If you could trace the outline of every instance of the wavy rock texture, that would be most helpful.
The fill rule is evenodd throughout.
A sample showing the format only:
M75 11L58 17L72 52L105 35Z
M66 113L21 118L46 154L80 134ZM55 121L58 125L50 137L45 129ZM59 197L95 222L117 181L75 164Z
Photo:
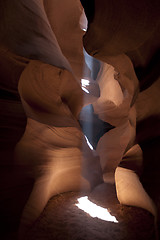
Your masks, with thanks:
M88 28L82 44L83 32L79 25L79 21L83 22L83 9L79 1L46 1L36 0L28 1L24 0L11 2L7 0L0 3L1 22L0 26L1 58L0 70L1 78L0 83L2 95L1 105L2 115L1 120L2 144L1 153L3 166L1 170L2 174L1 198L2 226L8 227L12 230L17 226L23 208L24 208L21 220L20 237L24 240L24 234L28 232L26 238L31 239L101 239L155 239L154 218L148 211L156 215L154 205L141 183L137 175L142 169L142 159L146 164L142 180L154 199L159 211L158 173L159 143L158 121L159 111L157 98L159 86L157 79L159 72L158 50L159 46L159 6L158 1L145 1L121 4L113 1L82 1L88 20ZM119 219L119 225L107 224L92 220L71 205L80 193L69 193L56 196L49 202L53 195L70 191L88 191L103 182L102 173L105 181L112 184L98 186L89 196L95 201L113 210ZM88 146L78 122L80 112L83 106L92 103L94 113L102 121L115 127L107 132L104 131L98 142L96 150L91 151ZM92 65L87 57L88 61L84 62L83 43L87 51L98 59L93 61L98 68L96 74L92 73ZM89 80L90 86L86 87L91 94L84 94L80 86L81 77ZM123 204L141 207L145 209L121 206L118 201ZM15 162L13 164L13 152L17 141ZM155 174L151 170L150 165L157 169ZM89 117L87 113L82 120L87 121ZM93 75L97 79L96 83L92 80ZM148 121L150 117L154 116L154 120ZM116 173L114 186L114 173L116 169ZM58 228L63 228L61 234ZM85 231L78 231L83 227ZM138 124L136 134L136 121ZM19 215L14 220L14 215ZM7 236L13 239L15 236Z
M107 208L111 214L111 215L115 216L119 223L115 223L108 221L104 221L97 218L93 218L83 211L77 208L76 204L78 198L85 195L84 193L79 193L73 192L60 195L51 199L48 204L41 216L35 223L27 234L26 239L59 239L57 240L66 239L101 239L99 240L108 239L127 239L134 240L136 237L138 240L143 239L155 239L153 216L148 212L144 210L139 208L120 205L117 200L114 186L111 184L102 184L97 187L88 197L90 201L104 208Z
M123 87L124 82L128 83L126 87L133 98L130 106L134 106L137 112L136 117L137 122L136 135L136 143L139 143L142 149L143 154L138 157L140 162L137 166L134 161L135 156L130 157L125 154L121 163L124 168L135 170L135 164L139 170L139 164L142 162L142 155L143 158L144 171L142 177L142 181L145 187L153 197L159 210L158 198L159 194L158 187L159 181L157 173L159 172L158 162L159 154L158 145L159 147L159 111L158 109L159 103L155 101L158 89L159 89L159 42L160 36L159 31L160 23L159 14L158 14L160 5L156 0L151 3L151 1L141 1L141 4L137 1L132 1L128 4L127 0L122 2L124 3L113 1L94 1L90 2L81 0L88 19L88 28L83 40L84 46L88 53L97 58L107 63L112 65L119 74L120 84ZM127 187L133 187L135 181L130 181L130 184L125 178L125 183ZM121 203L123 203L122 197L119 196L119 192L123 189L123 184L121 184L122 189L118 189L118 184L117 187L118 197ZM132 205L133 203L133 192L131 191ZM154 174L149 177L149 172ZM133 123L134 116L131 114ZM126 205L126 199L125 197L124 202ZM141 91L138 96L139 89ZM125 192L129 194L129 190ZM131 170L131 175L134 174ZM148 202L146 198L145 203ZM143 191L143 186L141 190Z

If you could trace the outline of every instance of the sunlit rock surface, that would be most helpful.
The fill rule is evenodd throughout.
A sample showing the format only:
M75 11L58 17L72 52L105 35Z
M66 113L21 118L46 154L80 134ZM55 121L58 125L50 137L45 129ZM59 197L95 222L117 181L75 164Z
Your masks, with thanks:
M114 186L111 184L101 184L90 194L88 196L89 201L104 209L108 209L109 213L117 219L119 223L115 223L110 221L106 221L96 218L91 217L91 216L77 207L78 201L77 199L87 195L84 193L80 193L72 192L57 196L51 199L48 204L41 216L31 228L26 235L26 239L41 239L39 238L48 239L66 240L69 239L91 239L95 240L99 239L102 240L106 239L110 240L114 238L116 240L124 240L122 239L130 240L134 240L135 238L138 240L145 239L147 240L155 238L153 216L149 212L139 208L121 205L118 203Z
M28 118L25 133L19 144L17 145L15 159L15 169L24 172L24 177L20 176L11 170L11 180L16 176L15 187L20 178L24 184L25 178L35 179L35 183L27 205L26 205L22 219L22 229L31 224L35 221L44 208L51 196L61 192L73 190L89 189L95 186L98 178L102 183L102 176L98 157L93 155L86 144L86 140L83 147L83 135L77 120L78 115L83 105L83 91L73 75L70 65L62 53L57 41L48 21L41 1L34 1L30 2L24 1L18 2L14 2L13 6L7 1L1 4L2 8L7 14L2 16L2 22L6 24L6 28L1 24L2 29L1 34L1 45L6 63L11 65L11 71L17 73L13 76L7 72L6 76L2 64L2 75L7 81L2 82L3 91L9 94L12 100L12 95L19 101L19 96L17 90L18 85L20 95L26 115ZM50 162L49 157L55 163L55 157L48 154L52 144L56 150L59 168L58 172L53 165L49 167ZM60 180L63 189L57 188L58 184L55 186L54 171L56 171L56 179ZM15 33L14 38L11 40L8 35L9 29ZM14 141L15 144L20 138L24 132L24 128L21 133ZM56 140L52 130L54 129L58 134L58 138L62 138ZM65 181L69 181L67 188L63 188ZM66 156L69 149L68 161L65 161L64 155ZM60 157L66 166L62 166L59 161ZM24 113L22 113L24 117L23 125L25 127L26 121ZM12 7L11 18L7 17ZM67 170L68 176L62 179L61 173L64 177ZM42 145L40 144L39 133L42 138ZM47 136L52 137L46 144ZM36 62L30 61L31 59L40 60ZM81 33L83 32L79 27L77 21L77 26ZM15 18L19 11L19 19ZM82 39L80 39L81 43L80 49L82 50ZM9 114L9 108L7 114L11 117L13 113ZM9 178L7 186L11 186ZM69 140L66 134L69 134L71 139ZM56 143L51 144L52 138ZM51 174L44 169L48 168ZM6 127L10 124L6 121ZM13 148L11 156L13 160ZM5 198L4 189L2 193ZM20 29L19 21L22 25ZM68 163L73 158L73 162ZM41 158L46 164L42 163ZM63 138L65 142L61 143ZM1 102L3 106L7 106ZM78 145L75 146L77 140ZM71 140L71 145L68 143ZM11 50L14 54L10 53ZM77 152L75 157L75 151Z
M130 101L130 106L124 108L125 111L119 111L123 114L134 106L136 114L131 114L132 118L133 128L135 130L135 119L137 122L135 143L139 143L143 153L144 154L138 157L141 163L143 157L144 172L142 176L142 180L145 186L151 195L155 200L159 209L158 201L160 192L158 191L159 180L158 176L159 168L158 160L159 156L159 119L160 114L159 110L159 101L157 101L159 89L159 67L160 57L159 52L160 30L159 32L160 22L159 14L160 6L158 1L130 1L130 4L126 1L121 2L111 1L82 1L88 21L88 28L83 40L84 46L88 53L97 58L113 66L115 70L119 75L119 82L122 87L122 90L127 89L129 94L132 99L131 102L128 98L128 104ZM130 157L124 154L127 149L122 153L123 157L122 166L135 171L133 162L134 156ZM132 188L132 181L125 183ZM105 134L111 134L114 129ZM118 196L121 203L123 203L122 199ZM121 109L120 104L117 108ZM115 118L118 122L119 117ZM120 135L125 132L123 130ZM130 134L128 130L126 134ZM117 193L119 191L117 185ZM128 167L127 164L127 157L128 159ZM129 120L129 114L127 114Z
M102 176L99 161L99 156L105 182L114 183L114 172L118 164L125 169L130 169L122 173L130 172L127 182L123 185L123 177L116 175L118 199L122 203L142 207L155 214L152 203L146 193L140 195L144 190L137 176L133 171L137 173L141 171L142 158L146 171L142 176L147 189L154 199L159 209L159 166L158 162L159 154L159 117L159 104L158 97L159 81L155 81L159 73L159 65L157 50L159 46L159 19L157 21L158 1L151 5L147 0L144 8L143 1L138 6L135 1L131 5L126 2L122 12L119 4L109 1L95 1L95 10L90 0L88 8L84 5L89 22L89 27L84 38L84 46L88 52L104 62L102 63L96 62L100 71L98 75L92 73L92 63L87 63L84 67L82 36L86 33L80 29L79 20L83 11L79 1L49 1L44 2L45 11L42 1L35 0L31 1L22 0L18 2L9 0L0 2L1 21L0 28L1 56L0 63L1 111L2 147L1 151L2 175L1 188L2 202L1 206L2 226L15 226L19 220L14 221L13 216L17 214L19 218L29 196L29 201L25 208L22 220L24 228L33 223L41 213L49 200L55 194L66 191L84 189L89 189L102 181ZM99 139L96 151L90 151L78 122L78 115L83 105L88 103L93 105L94 112L102 122L111 124L114 128L110 130ZM91 84L86 88L90 94L84 94L80 87L80 82L83 77L88 77ZM13 151L16 144L20 139L25 130L24 136L18 144L16 150L16 166L14 173L12 169L13 161ZM120 190L126 190L125 185L130 189L125 192L130 194L129 198L121 199ZM148 205L136 203L134 198L138 193L141 201L147 199ZM143 157L141 151L134 152L136 142L140 144L143 152ZM140 187L136 189L136 194L132 190L132 181ZM131 231L127 239L134 239L135 234ZM10 202L10 189L12 189L12 208ZM58 181L59 189L55 188L55 181ZM143 24L135 26L137 20ZM111 18L113 24L116 28L111 28ZM93 83L91 76L98 81ZM33 183L35 178L32 194L30 195ZM131 11L136 8L136 15ZM107 190L103 189L103 197ZM66 175L61 169L67 170ZM117 206L120 206L115 196ZM20 101L20 97L23 104L23 109ZM136 132L136 120L138 124ZM139 93L139 90L146 90ZM83 166L85 171L81 171Z

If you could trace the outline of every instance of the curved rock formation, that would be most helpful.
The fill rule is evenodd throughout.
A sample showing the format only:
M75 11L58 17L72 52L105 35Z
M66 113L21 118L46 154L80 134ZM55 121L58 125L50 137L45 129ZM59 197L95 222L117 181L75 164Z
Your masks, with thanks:
M31 176L34 180L33 188L22 215L20 229L20 236L22 240L26 231L40 215L51 197L62 192L75 191L89 191L104 181L113 183L115 179L118 200L123 204L138 206L146 209L156 216L155 206L144 189L137 175L141 168L143 156L139 144L146 139L141 136L136 137L136 122L143 121L150 113L159 115L156 98L147 103L156 105L152 111L147 112L147 108L142 106L153 85L146 91L142 91L156 81L151 97L159 86L157 79L159 75L159 29L160 23L159 18L159 6L158 1L119 1L121 2L107 0L81 1L88 19L88 28L86 34L81 28L86 27L86 21L80 1L38 0L25 0L15 1L3 0L0 4L0 11L1 21L0 25L1 63L0 68L2 77L0 82L3 95L7 94L17 100L21 99L27 120L24 134L18 143L15 150L15 165L24 168L26 176ZM90 136L94 143L94 151L90 149L79 122L86 124L93 123L93 115L97 117ZM96 60L88 56L83 49L83 44L88 53L98 59ZM92 113L85 111L88 107L92 107ZM151 137L159 137L157 132Z
M119 163L122 159L126 160L119 165L125 168L118 167L116 171L116 183L118 198L121 203L135 205L146 208L156 216L155 207L145 192L136 175L133 171L135 168L133 163L137 156L133 154L131 162L129 157L125 151L134 149L134 141L136 125L136 118L143 115L143 120L147 119L145 113L149 106L142 106L139 100L146 94L142 92L137 100L138 92L142 91L150 86L156 81L155 85L159 86L159 64L160 60L159 56L160 24L159 14L160 6L158 0L152 1L119 1L121 2L106 0L108 1L85 1L81 0L83 6L88 20L88 28L83 40L84 46L87 52L94 57L113 66L118 78L121 89L116 88L117 96L119 96L119 101L113 113L117 121L126 118L126 123L128 121L129 125L125 127L118 132L119 127L123 122L119 125L114 125L114 118L110 120L110 109L104 114L108 104L107 95L102 98L102 105L95 106L100 101L101 97L93 104L95 111L101 119L105 116L108 122L116 127L102 137L98 144L99 154L102 154L101 162L103 162L102 169L107 163L107 154L109 158L114 158L113 149L115 144L108 145L109 139L108 135L117 130L113 142L117 139L119 149L123 152L119 153ZM105 139L101 148L101 143L106 136L106 149L112 146L112 153L110 157L107 150L103 155ZM130 95L126 101L128 105L123 108L124 99L122 94L120 95L121 90L124 96ZM121 144L121 139L126 130L126 145ZM153 104L151 109L157 109L159 102ZM100 94L103 96L104 85L100 90ZM156 115L157 123L159 114L159 110L157 110ZM155 110L151 110L149 114L152 119L152 113ZM134 187L134 182L139 184L139 187ZM141 199L137 202L136 193ZM156 124L154 130L152 126L152 131L156 133ZM115 147L115 151L118 155L118 147ZM151 105L152 99L148 99L149 104ZM114 95L110 94L114 103ZM155 124L154 121L150 120L150 124ZM142 154L139 158L141 163L142 158ZM148 136L142 141L147 141ZM109 85L115 88L113 81L112 82L113 85ZM159 134L156 134L157 142ZM117 154L115 158L118 164ZM143 143L137 139L139 144ZM128 135L128 146L127 143L127 134ZM138 115L135 110L137 107ZM129 139L132 141L129 145ZM120 137L118 142L117 136ZM125 176L123 183L123 175ZM122 195L126 190L126 194ZM108 93L111 88L108 88ZM137 191L134 195L134 190Z

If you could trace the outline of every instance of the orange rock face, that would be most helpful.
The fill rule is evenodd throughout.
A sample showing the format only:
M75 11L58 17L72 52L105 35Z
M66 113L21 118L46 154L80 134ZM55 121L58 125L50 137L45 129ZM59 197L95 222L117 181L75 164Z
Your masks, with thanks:
M1 18L0 27L0 77L0 86L3 93L8 93L21 103L25 112L27 121L23 136L17 144L15 150L15 166L22 166L27 169L34 179L34 186L24 209L21 220L20 235L22 239L25 232L39 216L51 197L62 192L85 190L89 191L104 181L112 183L116 182L117 197L121 203L142 207L156 215L154 205L143 188L133 168L140 170L143 156L140 144L150 138L150 132L147 128L147 134L143 139L141 131L136 133L136 125L153 116L159 116L159 102L157 98L159 86L159 46L160 38L159 1L126 1L96 0L92 1L66 0L30 0L11 1L7 0L0 3L0 14ZM96 125L92 132L101 132L102 126L110 125L111 129L102 131L94 147L91 151L78 120L89 125L93 123L93 113L102 124ZM93 111L91 117L87 111L80 111L90 104ZM159 132L152 127L152 138L159 138ZM87 27L88 19L88 27L86 32L82 29ZM91 55L87 55L83 48ZM91 138L95 135L90 133ZM156 120L156 129L158 125Z

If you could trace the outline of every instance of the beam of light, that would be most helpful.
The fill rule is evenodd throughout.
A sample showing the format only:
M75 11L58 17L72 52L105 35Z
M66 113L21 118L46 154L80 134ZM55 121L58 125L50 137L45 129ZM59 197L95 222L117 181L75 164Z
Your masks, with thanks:
M93 203L90 200L89 201L87 196L85 196L77 199L78 203L76 204L75 205L80 209L87 213L92 217L94 218L96 217L102 220L106 221L115 222L113 223L118 223L117 219L108 212L108 210Z
M81 82L82 90L86 92L87 93L89 93L88 89L86 89L87 85L88 87L90 83L89 80L85 79L81 79Z
M90 86L88 85L90 84L89 80L85 79L81 79L81 83L82 87Z
M86 92L86 93L90 93L89 92L86 88L82 87L82 90Z
M93 150L93 147L86 136L84 135L88 145L91 150Z

